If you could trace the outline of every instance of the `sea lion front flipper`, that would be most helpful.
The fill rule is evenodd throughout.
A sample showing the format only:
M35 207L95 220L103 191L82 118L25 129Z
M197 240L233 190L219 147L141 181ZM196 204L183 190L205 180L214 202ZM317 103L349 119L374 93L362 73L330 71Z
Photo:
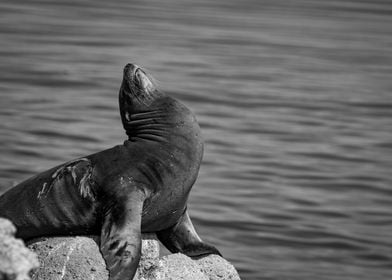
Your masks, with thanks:
M156 233L158 238L165 246L168 249L173 253L181 252L191 257L198 257L211 254L216 254L221 256L220 252L213 246L203 242L196 232L188 214L186 210L177 223L169 228Z
M138 190L130 193L127 197L123 197L112 203L105 217L101 233L100 248L108 270L109 270L109 280L132 279L136 271L140 259L141 249L141 215L143 206L144 198Z

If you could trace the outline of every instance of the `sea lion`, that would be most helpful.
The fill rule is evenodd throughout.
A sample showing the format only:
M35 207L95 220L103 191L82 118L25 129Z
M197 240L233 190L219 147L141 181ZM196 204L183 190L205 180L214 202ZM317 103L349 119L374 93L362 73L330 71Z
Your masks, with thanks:
M85 157L76 159L43 172L21 183L0 196L0 216L10 219L18 227L17 236L25 240L40 236L61 235L79 235L96 234L100 235L100 248L110 274L110 279L133 279L140 257L142 232L155 232L159 240L172 252L181 252L189 256L200 256L210 254L220 254L216 248L203 242L197 234L188 215L187 206L188 195L197 177L203 153L203 143L199 126L192 112L182 104L159 90L142 69L132 64L127 64L124 69L122 82L119 93L119 104L122 123L128 138L123 144Z

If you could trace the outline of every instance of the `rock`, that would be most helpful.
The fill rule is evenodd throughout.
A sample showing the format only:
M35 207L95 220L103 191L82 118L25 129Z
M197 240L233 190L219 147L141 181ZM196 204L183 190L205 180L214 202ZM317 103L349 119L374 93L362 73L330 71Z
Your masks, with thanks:
M29 274L32 269L39 266L38 260L36 255L26 248L22 240L14 238L16 230L12 223L8 220L0 218L0 279L5 280L25 280L30 279Z
M40 267L33 272L32 280L38 280L61 279L65 280L72 279L82 279L107 280L109 275L103 258L99 250L98 241L98 237L56 237L35 239L30 242L29 248L37 254L40 262ZM140 275L141 279L151 279L145 277L149 277L158 265L159 255L159 243L154 239L154 235L143 235L142 246L142 252L141 259L136 276ZM135 280L140 278L134 277Z
M0 235L13 236L14 236L16 232L16 228L15 227L12 223L12 222L6 219L2 218L0 218Z
M155 278L150 278L148 279L161 280L165 279L170 280L191 280L195 279L200 280L209 280L208 276L202 272L200 267L197 263L187 256L183 254L178 253L165 256L159 262L159 266L156 270L154 274Z
M155 235L142 235L142 248L141 257L138 268L135 275L134 280L154 279L156 270L159 268L159 244L157 240L155 240Z
M82 237L53 237L34 240L28 247L38 254L41 265L39 269L35 270L33 274L33 280L40 280L58 279L67 280L74 279L108 280L108 272L98 246L98 238ZM154 234L147 235L143 234L142 239L142 252L141 257L137 271L133 280L191 280L195 279L200 280L240 280L238 274L232 265L224 259L218 256L212 255L197 260L193 260L185 255L181 254L172 254L159 258L159 244Z
M140 278L140 280L162 280L166 279L173 280L191 280L195 279L202 280L240 280L238 273L234 267L228 261L221 257L216 255L211 255L194 260L183 254L178 253L176 254L171 254L164 257L159 260L159 264L155 269L154 273L150 273L151 278Z
M34 270L32 277L33 280L76 279L92 279L101 280L108 279L108 272L106 269L105 263L101 255L96 241L91 237L66 237L44 238L33 240L31 244L28 247L38 254L40 265L38 269Z
M238 273L232 264L223 258L217 255L210 255L205 257L195 260L198 264L205 275L207 275L209 280L240 280Z

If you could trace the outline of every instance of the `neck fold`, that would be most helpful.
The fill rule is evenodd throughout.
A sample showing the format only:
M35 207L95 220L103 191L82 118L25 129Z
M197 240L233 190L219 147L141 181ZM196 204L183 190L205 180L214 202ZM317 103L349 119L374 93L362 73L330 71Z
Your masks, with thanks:
M162 111L157 110L146 112L136 113L129 116L126 123L124 123L124 129L125 129L130 141L146 140L150 141L163 142L167 142L168 136L168 131L167 127L168 125L167 121L167 117Z

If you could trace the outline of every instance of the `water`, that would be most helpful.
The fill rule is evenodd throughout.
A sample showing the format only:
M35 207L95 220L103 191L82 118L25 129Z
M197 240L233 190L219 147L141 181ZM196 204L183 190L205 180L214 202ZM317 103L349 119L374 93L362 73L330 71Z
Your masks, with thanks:
M281 0L259 1L244 0L188 1L27 1L3 0L0 5L0 92L1 96L0 111L0 180L1 192L30 176L60 163L114 146L125 139L118 113L117 94L124 64L133 62L143 66L155 76L161 88L188 105L197 114L206 142L204 159L198 180L190 196L191 214L199 232L205 240L216 245L237 268L242 278L250 280L261 279L392 279L392 25L392 3L388 1L312 1L308 0L286 1Z

